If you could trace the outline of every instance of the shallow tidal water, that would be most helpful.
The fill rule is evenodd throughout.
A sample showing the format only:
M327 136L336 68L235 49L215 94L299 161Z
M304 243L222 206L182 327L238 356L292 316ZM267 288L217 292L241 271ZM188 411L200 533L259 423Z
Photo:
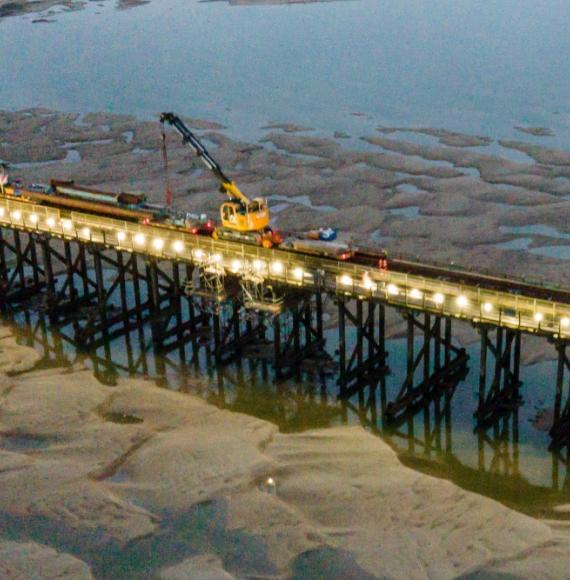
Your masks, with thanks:
M406 376L406 339L387 339L389 372L386 376L345 400L340 397L337 383L338 367L333 363L316 365L310 360L301 365L298 373L285 379L277 379L270 361L271 348L259 343L246 348L239 357L224 365L217 365L207 348L208 340L197 343L197 350L190 342L165 354L154 347L149 327L144 327L112 340L95 349L78 349L73 343L71 326L53 329L38 311L18 312L12 319L20 342L37 348L44 355L37 367L68 366L80 362L92 368L99 381L112 386L122 376L145 376L155 381L158 387L192 393L219 407L255 416L276 423L284 433L346 424L361 425L388 441L408 466L454 481L462 487L494 498L514 508L535 515L553 515L552 507L570 502L570 490L567 484L566 455L548 452L549 436L539 418L540 413L553 406L556 374L556 362L544 362L521 368L523 404L482 431L474 432L479 380L479 343L467 346L468 362L466 375L397 425L388 424L382 417L382 401L394 400ZM332 358L338 345L336 328L326 331L326 350ZM107 420L121 423L137 420L127 416L108 416ZM416 375L416 385L421 379L421 364ZM421 340L416 339L416 354L421 347ZM348 349L354 339L353 334L348 341Z
M386 0L362 0L276 6L231 6L224 2L200 2L196 0L162 0L128 10L116 10L113 2L89 3L80 11L55 8L50 12L0 20L0 57L3 80L0 86L0 110L39 106L69 111L113 111L153 118L164 109L221 122L242 139L255 137L259 127L269 122L295 122L326 132L371 133L377 125L431 126L504 138L537 139L515 131L514 125L550 127L556 134L536 141L548 145L570 145L570 83L565 56L570 50L566 24L570 21L570 7L567 3L529 0L458 0L390 2ZM51 22L33 23L42 15Z

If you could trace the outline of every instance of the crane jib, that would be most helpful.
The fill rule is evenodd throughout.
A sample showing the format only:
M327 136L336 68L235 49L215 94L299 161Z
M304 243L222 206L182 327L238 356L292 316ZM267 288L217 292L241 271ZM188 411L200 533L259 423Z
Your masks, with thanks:
M184 144L189 144L194 150L196 154L203 162L216 176L224 184L230 184L231 180L226 176L220 166L211 156L207 150L193 133L175 113L163 113L160 118L161 123L169 122L179 133L182 137Z

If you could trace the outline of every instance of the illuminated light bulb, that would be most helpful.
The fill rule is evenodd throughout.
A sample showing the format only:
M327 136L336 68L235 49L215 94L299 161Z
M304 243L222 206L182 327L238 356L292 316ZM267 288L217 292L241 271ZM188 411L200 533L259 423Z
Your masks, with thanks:
M387 288L387 292L392 295L398 295L399 293L399 289L397 285L390 283L392 284L388 284Z
M37 215L38 214L31 214L29 217L29 221L33 224L37 224L37 223L39 219Z
M461 295L457 297L456 302L457 300L457 305L462 308L467 306L468 305L468 301L466 297L462 295Z
M160 238L155 238L152 243L154 249L161 251L164 246L164 240Z
M418 289L414 289L416 288L410 290L409 296L414 299L421 299L422 297L422 292Z
M566 317L562 317L564 318L561 318L560 323L561 326L566 328L566 327L570 326L570 318Z
M302 280L304 275L304 272L302 268L298 267L297 267L293 269L292 273L295 278L299 280Z
M483 310L488 313L492 311L493 309L493 305L489 302L485 302L482 307L483 307Z
M283 273L284 269L284 267L282 263L278 261L271 263L271 270L273 273L278 275Z
M56 227L55 226L55 219L51 217L46 219L46 225L50 228Z
M14 210L11 215L14 220L20 220L22 216L22 215L21 211L17 210Z
M255 259L252 264L254 270L259 271L263 270L265 265L265 264L262 260L256 259Z
M436 293L433 297L433 301L437 304L443 304L444 300L445 300L444 295L440 293Z
M177 240L173 242L172 246L175 252L180 253L184 250L184 244L181 240Z
M90 229L88 227L84 227L83 229L82 227L81 234L85 237L89 237L91 232L90 233Z
M218 253L213 255L212 256L212 261L216 263L221 263L222 261L222 255Z
M117 234L117 239L119 242L123 242L126 238L126 233L123 231L119 231Z
M369 277L368 275L364 275L363 280L363 285L365 289L370 290L374 290L377 288L377 284L372 281Z
M203 250L199 249L197 249L193 251L193 253L194 257L199 260L203 258L204 258L205 254Z
M144 234L140 233L137 233L134 237L133 239L136 244L139 245L144 245L145 243L145 238Z
M72 221L68 219L64 219L63 221L62 219L62 225L63 229L67 231L71 230L73 226ZM49 227L49 220L53 219L51 218L48 218L48 220L45 220Z
M0 207L0 217L4 217L5 213L5 211L4 207Z
M241 269L242 265L241 261L237 259L234 259L231 263L231 267L232 271L237 272Z
M543 319L543 314L539 312L538 312L534 314L534 320L537 322L541 322Z
M342 275L340 279L340 283L345 286L349 286L353 284L353 280L351 276L344 274L346 275Z

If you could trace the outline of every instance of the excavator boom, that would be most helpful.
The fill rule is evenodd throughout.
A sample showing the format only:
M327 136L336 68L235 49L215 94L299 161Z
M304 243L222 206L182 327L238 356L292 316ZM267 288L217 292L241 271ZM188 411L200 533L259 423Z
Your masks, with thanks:
M196 154L220 181L221 186L230 197L234 198L247 205L250 201L245 194L242 193L234 182L227 177L220 166L210 154L197 137L176 114L169 112L161 113L160 121L163 125L166 122L173 126L182 137L184 143L190 145L194 150Z

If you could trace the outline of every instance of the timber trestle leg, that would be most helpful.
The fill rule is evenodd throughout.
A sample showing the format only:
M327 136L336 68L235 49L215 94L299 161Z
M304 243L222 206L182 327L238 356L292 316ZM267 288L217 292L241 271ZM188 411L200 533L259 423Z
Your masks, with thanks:
M568 373L570 373L570 360L567 350L570 342L565 340L556 340L554 343L558 356L555 401L553 415L553 425L550 431L551 439L550 450L558 452L564 447L570 448L570 389L568 377Z
M315 358L322 359L326 356L324 350L325 343L323 327L323 301L322 294L318 292L314 294L302 292L288 297L283 306L283 310L272 317L271 322L273 341L273 354L276 376L280 379L300 372L303 361Z
M519 391L521 385L520 376L521 337L520 331L501 328L492 329L484 325L478 327L481 338L478 408L474 414L477 423L476 430L484 429L498 417L511 411L522 404L522 398ZM489 367L492 371L492 377L489 385L487 380Z
M385 306L381 303L362 299L350 300L343 296L337 298L338 304L338 322L339 340L338 344L340 396L344 398L349 397L363 387L389 371L386 365L387 352L385 346Z
M468 356L465 350L452 344L452 332L451 319L417 311L403 310L402 315L407 324L406 349L406 375L402 385L395 399L387 404L386 413L389 422L396 424L400 421L400 416L414 414L417 409L425 407L427 402L437 397L442 391L455 389L458 383L466 377L468 371L467 364ZM416 329L418 332L417 338L422 343L416 353Z

